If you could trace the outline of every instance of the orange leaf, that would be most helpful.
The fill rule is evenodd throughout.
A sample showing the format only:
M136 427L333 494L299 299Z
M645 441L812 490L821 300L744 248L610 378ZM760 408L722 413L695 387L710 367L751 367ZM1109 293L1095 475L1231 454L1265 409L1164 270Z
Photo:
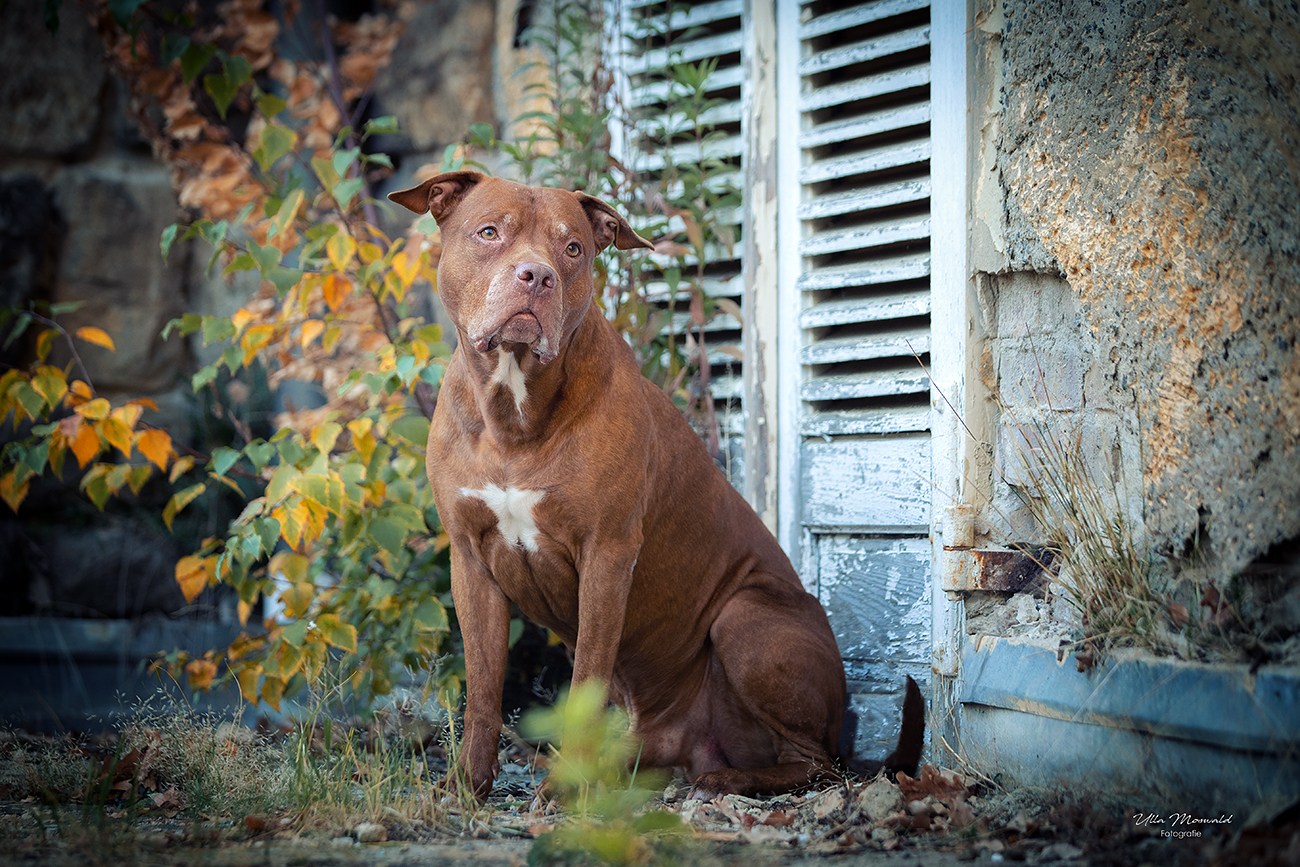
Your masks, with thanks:
M192 603L207 585L209 576L208 563L205 559L191 555L186 555L179 560L175 567L175 577L188 604Z
M215 662L207 659L196 659L189 662L185 667L188 677L190 686L194 689L207 691L215 678L218 670Z
M175 455L170 435L164 431L155 428L139 432L136 439L136 446L142 455L161 470L165 471L170 458Z
M102 446L99 436L91 425L85 424L79 424L76 430L76 437L71 444L71 448L78 461L80 467L83 468L100 453Z
M346 278L339 274L329 274L323 284L322 289L325 301L331 311L335 311L352 291L352 285Z
M301 345L304 350L308 348L312 342L324 332L325 328L325 323L317 319L311 319L303 323L301 335Z
M19 483L17 476L16 468L0 478L0 496L16 514L21 503L29 491L31 475Z
M144 397L129 400L126 405L136 405L156 411L160 410L158 404L152 398Z
M75 335L85 341L108 349L111 351L115 351L114 343L110 336L103 330L97 327L89 326L84 326L76 330Z

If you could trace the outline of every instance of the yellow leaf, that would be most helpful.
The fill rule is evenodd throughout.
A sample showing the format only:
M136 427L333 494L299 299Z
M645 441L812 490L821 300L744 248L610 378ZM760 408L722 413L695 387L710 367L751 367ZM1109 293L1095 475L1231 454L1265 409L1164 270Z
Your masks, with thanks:
M192 469L195 464L195 457L187 455L177 458L172 467L172 469L169 475L169 482L174 483L182 475Z
M239 670L236 674L236 678L242 698L252 704L258 703L257 684L261 670L259 665L250 665Z
M158 411L159 407L157 403L152 398L144 397L129 400L126 405L134 405Z
M130 402L111 411L110 416L120 421L129 429L133 429L144 409L138 404Z
M279 712L285 682L282 678L268 676L263 680L261 693L262 699L276 711Z
M325 323L317 319L310 319L303 323L301 334L301 346L305 351L315 339L321 335L325 329Z
M287 589L281 594L280 599L286 613L291 617L300 618L307 614L312 601L315 597L315 588L310 582L297 582Z
M199 483L175 494L164 507L163 519L168 529L171 530L174 517L197 497L206 490L206 483Z
M115 352L115 347L112 339L107 333L98 327L87 326L76 329L75 335L85 341L108 349Z
M275 654L279 665L280 677L285 678L291 678L302 666L305 654L303 650L284 641Z
M117 447L128 459L132 452L132 430L118 418L109 417L98 422L95 426L101 437L112 446Z
M208 584L209 570L209 564L207 560L193 555L186 555L179 560L175 567L175 578L188 604L192 603Z
M253 605L241 599L237 601L237 615L241 626L246 625L252 609Z
M412 283L418 275L420 268L420 255L406 250L402 250L395 254L392 260L392 266L394 271L400 279L403 288L409 288Z
M369 264L383 258L383 249L376 244L369 242L364 242L357 246L357 250L363 263Z
M170 436L167 432L156 429L149 429L137 433L135 444L140 453L160 470L165 471L169 461L175 454Z
M76 380L70 384L68 402L70 406L78 406L85 403L93 398L93 394L88 385L84 381Z
M235 335L240 334L247 325L256 318L255 314L242 307L234 313L230 318L232 323L235 327Z
M0 495L16 514L21 503L25 499L30 487L31 475L19 482L18 477L18 470L15 468L0 478Z
M49 366L43 365L35 370L31 383L32 387L40 394L50 408L56 407L66 393L68 388L64 374L60 369Z
M343 231L339 231L329 238L326 245L327 256L336 269L343 272L350 263L356 252L357 248L356 242L350 235Z
M60 332L51 328L43 331L38 337L36 347L36 352L38 360L44 361L47 357L52 348L53 342Z
M329 644L354 654L357 650L357 631L355 626L342 622L336 614L328 613L316 617L316 625L322 637Z
M98 420L106 418L109 414L111 407L108 400L103 398L96 398L78 406L75 411L84 418L92 420Z

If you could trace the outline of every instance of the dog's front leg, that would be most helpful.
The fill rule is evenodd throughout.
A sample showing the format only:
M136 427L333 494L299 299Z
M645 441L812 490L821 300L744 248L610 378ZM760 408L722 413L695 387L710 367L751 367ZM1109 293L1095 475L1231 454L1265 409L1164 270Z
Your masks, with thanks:
M578 609L578 627L574 659L573 686L595 678L608 690L611 683L626 616L627 602L640 543L638 532L635 537L595 545L579 564Z
M510 618L510 604L482 561L470 550L468 543L453 544L451 555L451 580L454 603L463 639L466 674L466 705L460 749L456 764L459 773L452 775L453 785L458 776L480 800L488 795L499 771L498 743L502 726L502 696L507 659Z

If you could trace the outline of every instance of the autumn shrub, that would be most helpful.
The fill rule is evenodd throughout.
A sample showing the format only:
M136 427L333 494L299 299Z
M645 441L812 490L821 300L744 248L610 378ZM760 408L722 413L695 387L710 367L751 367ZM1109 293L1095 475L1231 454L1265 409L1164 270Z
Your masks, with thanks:
M342 665L346 690L362 702L390 691L402 668L429 668L450 652L445 543L422 470L428 419L450 348L412 299L435 279L437 248L429 221L394 239L382 232L369 184L392 167L386 155L366 151L371 137L396 129L392 118L361 119L360 106L374 73L387 59L402 25L394 15L369 16L356 23L328 22L320 5L300 16L295 3L272 15L259 0L231 0L212 9L130 0L87 4L112 66L129 88L131 110L158 157L170 166L186 219L166 229L159 245L165 258L177 244L199 238L211 252L208 273L251 276L258 288L232 316L187 314L168 325L163 338L200 340L216 358L192 376L194 392L215 394L230 378L255 368L266 371L272 387L294 380L316 384L328 398L319 409L285 408L267 438L234 423L232 441L200 452L151 422L149 398L114 403L97 393L77 347L86 342L113 349L112 336L92 326L69 332L58 323L68 308L38 304L9 313L6 341L26 340L33 348L31 364L0 375L0 421L10 420L14 433L0 454L0 495L19 516L33 480L45 473L72 480L101 510L111 498L130 498L157 476L174 486L160 517L167 527L202 494L225 489L242 504L237 517L176 564L175 577L187 600L218 584L234 591L239 621L249 627L232 645L197 656L171 652L160 661L199 689L233 679L246 699L277 707L332 665ZM318 36L321 59L290 58L280 51L280 33L292 27ZM458 693L457 668L448 664L436 685ZM56 345L66 349L66 364L51 363ZM257 623L259 607L277 612Z

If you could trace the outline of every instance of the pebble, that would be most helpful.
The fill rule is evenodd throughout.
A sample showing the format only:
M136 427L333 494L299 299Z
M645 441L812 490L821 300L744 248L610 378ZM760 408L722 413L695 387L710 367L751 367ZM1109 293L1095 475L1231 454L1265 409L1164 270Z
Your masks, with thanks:
M359 824L355 830L355 837L358 843L378 843L387 841L387 832L385 826L375 823L368 822Z

